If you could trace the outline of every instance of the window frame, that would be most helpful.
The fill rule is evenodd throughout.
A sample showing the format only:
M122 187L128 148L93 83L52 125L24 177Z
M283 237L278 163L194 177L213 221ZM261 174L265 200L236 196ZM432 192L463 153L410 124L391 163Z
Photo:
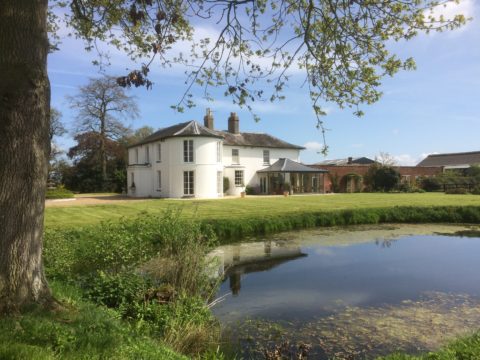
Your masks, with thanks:
M161 143L157 143L157 163L161 162L162 160L162 150Z
M195 172L192 170L187 170L183 171L183 192L184 196L194 196L195 194Z
M185 139L183 142L183 159L184 163L194 163L194 144L193 139Z
M217 143L217 163L221 163L222 162L221 147L221 143L219 140Z
M244 170L235 170L234 175L234 183L236 187L244 187ZM241 176L237 176L237 174L241 174Z
M239 163L240 165L240 154L239 149L232 149L232 154L231 152L232 160L232 164L238 165ZM236 155L234 155L234 152L236 152Z
M264 149L263 152L263 164L266 165L270 165L270 150L266 149ZM267 161L266 159L267 157Z
M150 163L150 152L148 144L145 148L145 163Z
M157 190L155 191L161 192L162 190L162 185L161 170L157 170Z

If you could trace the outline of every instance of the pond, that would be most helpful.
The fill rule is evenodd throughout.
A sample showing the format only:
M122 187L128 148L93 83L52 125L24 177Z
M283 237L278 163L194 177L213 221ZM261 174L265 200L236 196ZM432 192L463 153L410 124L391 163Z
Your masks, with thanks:
M229 349L246 358L262 358L262 352L289 340L284 346L293 350L308 343L310 359L326 359L332 357L348 359L370 357L398 351L413 353L435 349L451 339L480 328L480 237L478 229L441 225L372 226L346 229L312 230L280 234L266 239L219 247L216 252L224 278L217 296L222 300L212 308L222 325L225 342L231 345Z

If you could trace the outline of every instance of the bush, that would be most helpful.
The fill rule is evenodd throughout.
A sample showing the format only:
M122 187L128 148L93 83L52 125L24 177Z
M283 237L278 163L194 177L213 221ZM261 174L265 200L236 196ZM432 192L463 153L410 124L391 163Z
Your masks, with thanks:
M464 188L451 188L453 189L448 189L444 192L447 194L466 194L468 193L466 189Z
M61 199L74 198L74 193L67 189L63 187L57 187L59 188L51 189L47 189L46 194L46 199Z
M230 187L229 179L228 177L224 177L223 180L223 193L227 193Z
M471 194L478 195L480 195L480 185L478 186L476 186L471 192Z
M400 181L400 173L391 166L383 166L375 164L370 166L365 176L365 181L371 191L384 191L386 192L391 191L396 188Z
M256 193L255 189L252 187L247 185L245 189L246 196L247 195L255 195Z
M421 188L428 192L437 191L441 189L442 185L440 179L436 177L425 177L420 180L420 184Z

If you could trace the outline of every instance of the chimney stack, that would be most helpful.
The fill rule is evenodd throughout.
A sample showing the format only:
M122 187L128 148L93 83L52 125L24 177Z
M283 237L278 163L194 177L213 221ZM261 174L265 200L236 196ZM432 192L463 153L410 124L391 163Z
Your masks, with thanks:
M209 129L214 130L214 119L210 108L207 108L206 113L206 114L204 117L204 126L208 128Z
M353 160L353 158L352 157L348 157L348 160L347 164L352 164Z
M239 134L239 119L238 115L234 112L233 111L230 115L230 116L228 119L228 131L233 134Z

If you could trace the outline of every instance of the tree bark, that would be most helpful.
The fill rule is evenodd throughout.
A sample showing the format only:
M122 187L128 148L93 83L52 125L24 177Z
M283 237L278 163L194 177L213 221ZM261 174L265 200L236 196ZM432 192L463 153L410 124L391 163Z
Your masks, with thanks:
M47 25L47 0L0 0L0 73L2 78L0 84L0 313L8 313L20 310L25 306L34 303L50 303L51 295L43 272L42 255L45 194L49 154L50 150L49 133L50 89L46 66L48 50Z

